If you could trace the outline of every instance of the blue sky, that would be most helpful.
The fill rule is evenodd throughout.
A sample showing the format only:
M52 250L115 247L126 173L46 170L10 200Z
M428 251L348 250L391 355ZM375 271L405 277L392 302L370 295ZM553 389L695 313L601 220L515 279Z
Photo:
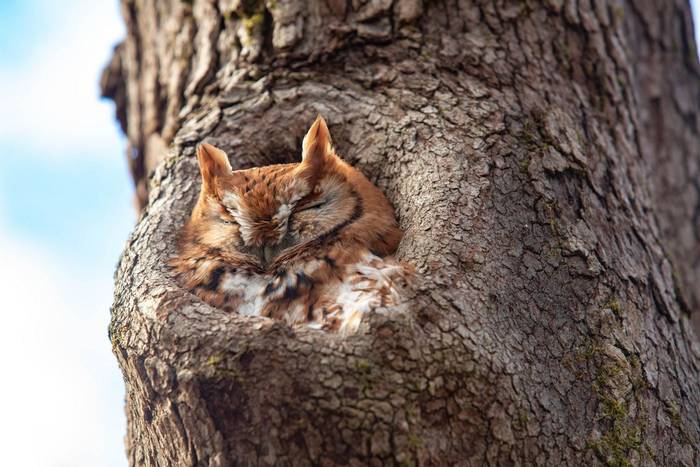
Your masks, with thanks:
M125 426L123 404L124 386L107 338L113 269L135 219L132 207L132 191L124 156L125 142L114 121L112 104L98 100L98 76L114 45L124 34L116 0L74 0L67 2L43 0L0 0L0 147L3 153L0 159L0 289L3 307L0 316L0 363L4 373L0 396L4 465L41 466L126 466L123 445Z
M107 337L114 265L136 218L132 208L132 190L123 153L125 144L114 121L112 104L98 100L98 76L114 45L124 34L116 0L75 0L68 2L41 0L0 0L0 147L3 153L0 159L0 289L3 304L0 316L0 361L4 376L0 391L0 411L3 415L3 465L42 466L126 466L123 444L125 429L124 386Z

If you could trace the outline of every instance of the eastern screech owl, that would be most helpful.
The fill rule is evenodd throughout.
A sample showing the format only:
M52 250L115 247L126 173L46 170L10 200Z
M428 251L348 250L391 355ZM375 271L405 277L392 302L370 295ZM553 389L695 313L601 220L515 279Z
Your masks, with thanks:
M177 279L185 287L213 306L245 315L259 315L285 321L291 325L305 324L311 327L348 334L356 331L363 315L381 307L400 307L412 275L411 268L387 256L395 251L402 235L397 225L391 205L380 190L358 171L343 161L335 154L326 122L319 115L302 142L302 162L233 171L224 152L208 144L201 144L196 151L202 178L201 192L190 218L179 236L179 254L171 263Z

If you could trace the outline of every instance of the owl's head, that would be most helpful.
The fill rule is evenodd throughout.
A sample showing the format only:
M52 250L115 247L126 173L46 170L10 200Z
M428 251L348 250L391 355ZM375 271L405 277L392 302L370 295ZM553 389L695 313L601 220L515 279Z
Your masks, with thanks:
M202 144L196 149L202 180L200 196L186 229L188 240L206 248L215 248L229 255L243 256L263 270L276 269L315 250L339 243L348 248L363 246L381 256L393 253L401 237L391 205L380 190L361 173L340 159L334 152L329 131L324 119L319 116L308 130L302 145L302 160L298 163L269 166L233 171L226 153L210 144Z

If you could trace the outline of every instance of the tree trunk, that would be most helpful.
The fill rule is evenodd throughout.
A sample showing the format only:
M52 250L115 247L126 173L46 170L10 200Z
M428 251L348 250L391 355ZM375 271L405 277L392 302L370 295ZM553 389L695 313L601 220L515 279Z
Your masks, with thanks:
M129 156L143 213L118 266L110 335L127 388L127 449L130 465L542 465L700 465L700 348L689 320L700 308L700 75L687 0L351 0L121 0L128 33L103 76L103 93L116 100L118 116L129 138ZM176 286L165 264L174 253L174 236L186 219L199 191L194 146L205 139L227 151L235 168L298 160L303 132L318 112L327 118L339 153L380 185L394 205L405 234L396 256L414 265L421 279L407 319L373 315L365 332L347 338L223 312L207 305Z

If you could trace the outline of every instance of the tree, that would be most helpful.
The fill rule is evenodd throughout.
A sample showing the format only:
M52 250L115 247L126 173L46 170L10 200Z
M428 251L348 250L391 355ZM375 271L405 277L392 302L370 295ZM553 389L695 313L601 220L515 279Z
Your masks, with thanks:
M103 75L103 93L117 103L117 115L129 139L129 158L142 215L118 265L110 336L126 382L128 427L126 442L131 465L442 465L521 464L698 465L700 461L700 350L689 319L700 307L700 72L686 0L523 0L309 0L121 0L128 33ZM406 319L373 316L364 332L346 339L214 310L175 285L165 264L174 251L174 235L185 220L199 190L194 148L203 139L227 150L235 168L297 160L303 131L319 112L327 118L339 152L386 191L406 232L397 255L416 266L421 278Z

